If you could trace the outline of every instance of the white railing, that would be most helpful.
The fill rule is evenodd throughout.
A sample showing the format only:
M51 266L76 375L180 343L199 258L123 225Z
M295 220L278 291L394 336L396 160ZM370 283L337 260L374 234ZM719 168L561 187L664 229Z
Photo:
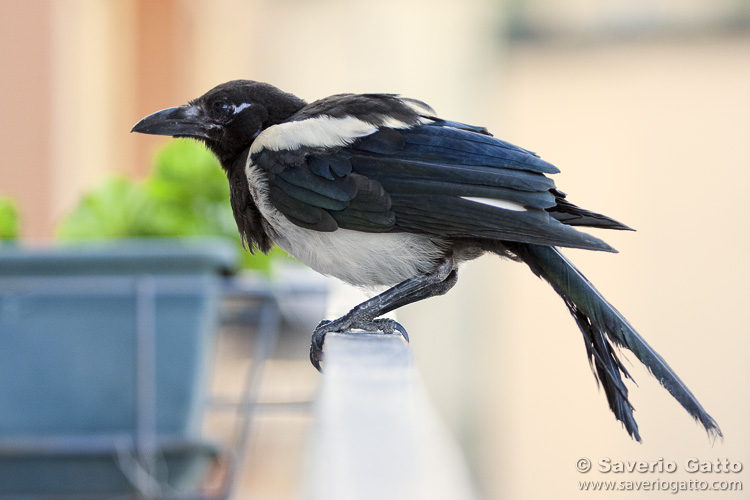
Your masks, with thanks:
M324 370L320 391L314 406L314 425L311 435L303 499L308 500L367 500L371 499L448 500L470 500L477 497L460 450L434 410L415 366L412 351L401 336L370 333L329 334L324 345ZM332 294L333 312L341 313L341 294L346 294L348 303L353 304L350 288L347 293L337 289Z

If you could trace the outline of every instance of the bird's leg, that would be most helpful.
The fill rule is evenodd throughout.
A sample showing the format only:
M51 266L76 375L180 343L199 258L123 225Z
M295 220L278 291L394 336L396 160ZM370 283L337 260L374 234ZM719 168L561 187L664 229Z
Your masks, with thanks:
M378 317L402 306L428 298L444 294L454 286L457 280L457 272L453 267L453 257L445 257L431 273L416 275L400 283L380 294L356 306L343 316L334 320L321 322L313 333L310 351L310 359L313 365L320 371L320 362L323 357L322 349L326 334L332 332L340 332L356 329L374 331L381 331L387 334L398 332L408 341L408 335L406 331L399 323L391 319Z

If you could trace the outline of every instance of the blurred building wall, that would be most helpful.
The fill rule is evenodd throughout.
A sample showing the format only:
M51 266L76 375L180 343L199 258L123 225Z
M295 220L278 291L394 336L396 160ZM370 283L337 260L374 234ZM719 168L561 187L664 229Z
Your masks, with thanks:
M38 237L50 233L49 214L52 208L52 201L49 196L54 181L49 177L51 156L52 125L49 118L52 106L51 81L52 76L51 29L52 20L49 14L49 4L42 2L16 2L12 7L4 3L0 17L0 62L4 76L0 80L0 93L3 103L3 111L0 115L0 143L2 159L0 166L0 196L10 196L18 199L20 208L29 224L25 230L25 234Z
M555 180L572 202L612 216L636 228L635 232L591 231L619 249L619 255L567 250L567 255L667 361L724 429L726 441L714 443L628 351L622 353L635 380L629 396L645 443L633 443L612 416L586 362L580 333L559 298L523 266L486 259L477 263L477 284L492 289L482 296L483 325L489 330L472 356L480 371L476 379L486 383L473 442L481 474L491 498L644 498L746 498L750 474L640 474L581 474L574 469L578 458L644 461L670 460L682 466L689 457L712 461L719 457L750 464L750 399L748 362L750 321L745 313L748 298L750 227L744 220L750 162L750 36L732 30L711 32L583 42L530 43L513 47L508 59L500 136L534 149L562 170ZM578 490L578 481L599 479L640 481L743 480L745 492L592 492Z

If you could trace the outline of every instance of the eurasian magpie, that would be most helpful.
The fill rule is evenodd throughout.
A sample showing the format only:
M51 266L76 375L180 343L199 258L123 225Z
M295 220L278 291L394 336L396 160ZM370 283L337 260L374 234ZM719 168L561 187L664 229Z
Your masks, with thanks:
M460 264L488 253L527 263L533 273L547 281L562 298L582 332L592 373L603 387L611 410L634 439L641 441L623 378L631 378L614 347L628 348L712 436L723 436L718 426L676 374L623 317L563 255L558 246L612 252L616 250L597 238L577 230L576 226L624 230L630 228L612 218L573 205L548 176L559 170L532 152L493 137L485 128L442 119L426 103L394 94L338 94L310 103L266 83L239 80L221 84L188 104L159 111L140 120L131 131L199 139L216 155L229 180L232 211L247 248L268 252L274 243L310 268L361 288L391 287L334 321L322 321L313 334L309 358L319 370L325 333L357 329L407 335L399 323L379 316L410 303L446 293L456 282Z

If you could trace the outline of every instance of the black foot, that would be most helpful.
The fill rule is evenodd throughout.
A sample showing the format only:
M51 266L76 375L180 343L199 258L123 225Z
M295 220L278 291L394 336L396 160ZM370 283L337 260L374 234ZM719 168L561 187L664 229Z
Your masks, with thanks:
M310 360L313 365L318 371L322 371L320 362L323 360L323 345L327 334L333 332L343 332L355 329L370 332L379 331L385 334L391 334L398 333L409 343L409 337L404 327L394 320L389 318L378 318L371 320L352 320L347 315L338 319L332 321L324 320L317 326L312 336L310 350Z

